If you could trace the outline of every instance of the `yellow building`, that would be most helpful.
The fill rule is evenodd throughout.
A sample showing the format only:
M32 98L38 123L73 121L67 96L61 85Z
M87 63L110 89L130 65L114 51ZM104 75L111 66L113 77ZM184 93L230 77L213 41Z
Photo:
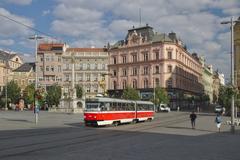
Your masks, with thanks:
M35 83L35 63L25 63L18 68L13 71L13 79L18 85L21 89L22 92L25 88L27 86L33 83Z

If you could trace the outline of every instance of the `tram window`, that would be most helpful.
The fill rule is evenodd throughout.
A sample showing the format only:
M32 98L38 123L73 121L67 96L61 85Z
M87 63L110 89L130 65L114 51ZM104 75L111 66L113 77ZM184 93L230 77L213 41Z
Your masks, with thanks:
M88 102L86 104L86 110L98 110L99 109L98 106L99 108L99 103L95 102L90 102L92 103Z
M114 111L118 110L117 103L116 102L112 102L111 104L110 102L110 110Z
M129 110L129 109L126 103L122 103L122 109L125 110Z
M131 111L135 111L135 104L133 103L129 103L128 106L129 107Z

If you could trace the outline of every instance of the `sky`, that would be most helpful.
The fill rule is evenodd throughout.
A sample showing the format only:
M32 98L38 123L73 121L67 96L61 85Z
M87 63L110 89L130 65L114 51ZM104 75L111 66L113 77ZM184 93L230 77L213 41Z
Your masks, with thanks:
M33 40L28 40L31 35L38 34L44 36L44 40L49 42L56 41L65 42L72 47L103 47L109 42L112 44L125 38L128 29L131 29L134 24L135 27L142 26L147 24L153 27L155 32L164 33L175 32L180 39L186 44L190 53L196 52L200 55L205 57L207 64L212 64L214 69L224 73L227 81L229 80L230 66L230 25L221 25L221 21L229 21L233 15L236 20L240 15L240 0L0 0L0 48L4 50L21 53L26 61L34 61L34 50L35 44ZM38 33L1 16L3 15L43 32L44 33ZM141 23L140 25L139 10L141 7Z

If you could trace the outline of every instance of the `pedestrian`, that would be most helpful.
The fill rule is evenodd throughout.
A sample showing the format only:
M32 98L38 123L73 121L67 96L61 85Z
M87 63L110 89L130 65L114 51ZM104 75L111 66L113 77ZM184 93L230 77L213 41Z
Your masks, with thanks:
M192 128L193 129L195 129L195 123L197 116L194 111L190 114L190 116Z
M220 132L221 122L222 124L222 119L219 113L218 113L215 119L216 124L219 132Z

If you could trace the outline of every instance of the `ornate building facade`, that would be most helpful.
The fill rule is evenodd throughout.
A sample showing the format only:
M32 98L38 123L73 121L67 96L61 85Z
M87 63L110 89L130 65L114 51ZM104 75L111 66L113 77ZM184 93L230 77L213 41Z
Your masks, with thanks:
M190 97L194 100L199 99L199 97L203 92L203 87L201 83L202 71L202 67L197 57L189 53L181 40L178 39L175 33L163 34L155 33L152 27L147 25L144 27L129 29L125 40L119 41L110 48L109 53L109 72L111 75L109 79L109 92L111 96L121 97L123 91L126 87L128 85L140 91L141 98L150 100L153 96L153 91L156 86L159 86L166 89L171 99L170 102L170 107L175 108L178 106L189 106L189 103L194 103L194 101L189 101Z

